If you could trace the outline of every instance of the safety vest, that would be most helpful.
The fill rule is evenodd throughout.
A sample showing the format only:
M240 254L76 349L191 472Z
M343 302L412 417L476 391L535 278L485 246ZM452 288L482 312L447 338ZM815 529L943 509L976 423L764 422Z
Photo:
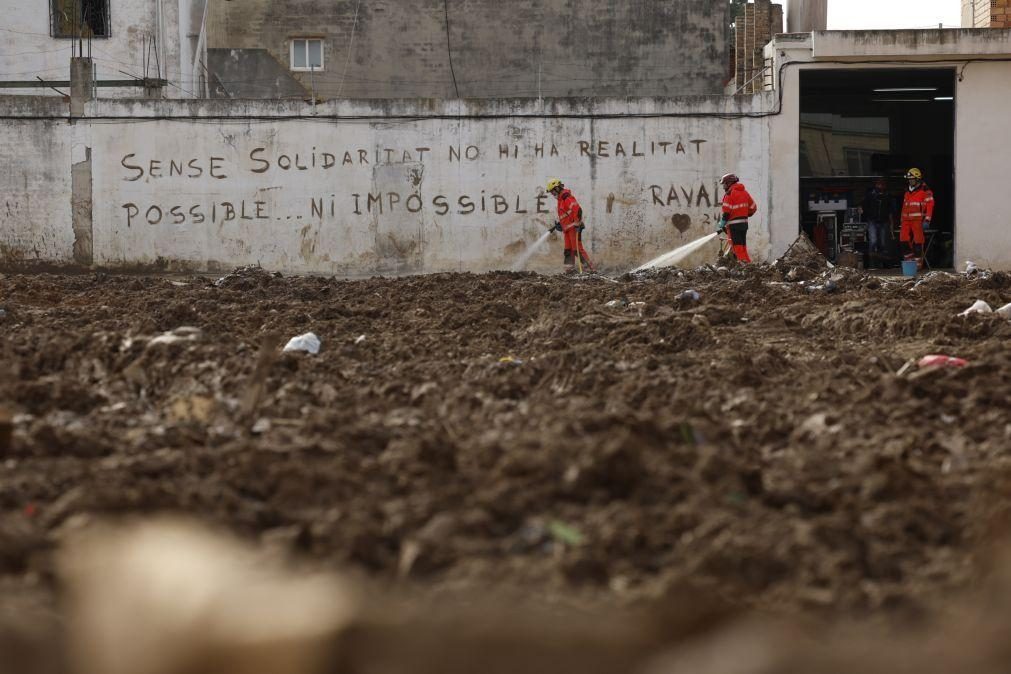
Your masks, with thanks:
M572 192L568 189L564 189L559 196L557 203L558 221L564 227L579 223L582 219L582 210Z
M907 189L904 199L901 217L903 223L909 223L922 224L924 220L932 220L935 204L933 193L925 183L921 183L918 187L912 190Z
M757 205L742 183L735 183L725 195L722 204L722 209L727 218L728 224L737 224L746 223L749 217L753 216L757 211Z

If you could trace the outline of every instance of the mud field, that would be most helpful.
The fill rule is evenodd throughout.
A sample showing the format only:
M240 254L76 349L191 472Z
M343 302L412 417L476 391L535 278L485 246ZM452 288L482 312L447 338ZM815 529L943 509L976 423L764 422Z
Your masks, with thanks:
M979 298L996 308L1011 301L1011 276L932 274L918 282L871 277L785 260L770 268L676 271L613 279L502 273L346 281L245 270L221 279L194 277L8 275L0 279L0 398L10 422L0 419L0 581L4 594L48 605L55 593L52 554L63 536L99 516L178 511L225 527L243 537L408 595L428 598L495 588L582 610L645 605L689 585L734 605L784 618L890 617L912 620L948 597L976 587L993 544L1008 532L1011 476L1011 321L996 315L956 316ZM311 330L323 341L319 355L279 352L289 338ZM965 358L967 367L921 369L907 362L935 352Z

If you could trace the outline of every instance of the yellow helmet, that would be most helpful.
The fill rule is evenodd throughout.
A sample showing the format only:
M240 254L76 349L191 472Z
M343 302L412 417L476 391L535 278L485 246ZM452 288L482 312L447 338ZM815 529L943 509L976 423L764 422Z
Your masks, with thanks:
M562 183L558 178L553 178L548 181L546 188L546 192L551 192L556 189L563 187Z
M917 168L910 168L905 177L906 179L910 179L923 180L923 174L921 170Z

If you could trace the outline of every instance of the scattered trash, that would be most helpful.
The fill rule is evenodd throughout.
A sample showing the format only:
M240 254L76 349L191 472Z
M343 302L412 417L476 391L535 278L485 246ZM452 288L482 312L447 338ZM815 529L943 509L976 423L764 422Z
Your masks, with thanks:
M236 290L247 290L252 289L274 278L282 278L281 272L269 272L258 265L248 265L244 267L237 268L230 273L216 280L212 285L219 288L228 288Z
M198 423L205 424L209 422L215 407L215 399L202 395L195 395L177 398L169 406L169 416L173 421L185 423Z
M998 314L1006 318L1011 319L1011 302L994 311Z
M354 344L357 345L362 344L366 339L366 335L362 334L355 339Z
M641 312L646 306L646 302L638 301L636 302L631 302L627 305L629 309L633 309L637 310Z
M628 300L623 298L619 300L612 300L606 303L605 306L607 308L619 308L627 306L629 304Z
M266 418L260 418L252 425L251 432L254 434L262 434L267 432L271 429L272 425L270 419Z
M806 291L810 293L820 292L829 293L833 293L839 290L839 285L833 280L829 280L825 283L820 285L808 286L806 287Z
M966 267L965 274L968 276L976 275L979 271L978 266L972 261L966 260Z
M925 356L918 361L917 365L919 368L938 367L955 367L953 368L963 367L969 364L967 360L940 354L933 354Z
M993 310L989 304L982 300L977 300L973 305L966 310L960 313L959 316L965 317L974 314L986 314L993 313Z
M693 302L697 302L701 300L701 296L696 290L690 289L683 292L678 296L678 300Z
M555 520L548 523L548 531L552 537L557 541L572 547L578 546L583 542L584 536L575 528L562 522Z
M516 358L512 356L507 356L499 359L499 363L502 364L514 365L519 366L524 364L524 360Z
M916 364L916 359L910 359L904 363L896 373L896 376L902 377L908 373Z
M805 233L801 233L795 241L788 248L782 257L775 261L777 266L781 263L785 266L791 266L796 267L789 273L798 274L797 266L814 268L832 266Z
M306 352L314 355L319 353L321 342L317 335L311 332L291 338L281 351L286 352Z
M169 281L169 282L172 286L179 287L185 287L189 285L190 284L186 282L176 281Z
M166 332L159 336L155 337L148 342L148 346L152 346L166 344L171 344L181 342L192 342L197 340L201 333L201 329L196 327L188 326L183 326L170 331ZM128 347L126 340L124 343Z

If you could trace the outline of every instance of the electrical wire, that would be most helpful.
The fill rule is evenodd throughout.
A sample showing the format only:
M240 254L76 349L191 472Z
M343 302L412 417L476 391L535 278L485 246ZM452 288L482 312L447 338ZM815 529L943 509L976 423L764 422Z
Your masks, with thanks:
M449 15L448 4L448 0L444 0L445 27L447 44L447 52L449 65L456 98L459 99L460 97L459 87L457 81L453 59L452 50Z
M289 120L296 121L312 121L388 123L407 123L421 121L507 119L710 119L733 120L770 118L783 114L785 90L783 75L787 68L808 65L874 65L903 66L908 69L926 65L946 65L955 68L961 66L958 75L959 82L963 80L967 68L974 63L1011 63L1011 57L999 58L941 59L910 61L897 60L851 61L786 61L778 67L777 103L774 109L756 112L665 112L643 113L492 113L413 115L383 115L375 114L353 115L326 114L260 115L200 115L196 114L139 116L133 115L98 115L85 118L90 122L149 123L159 121L181 121L215 123L228 122L257 122L270 123ZM4 115L1 120L66 120L68 116L26 115ZM735 100L728 96L712 96L711 101ZM764 96L772 92L766 92L757 96Z
M361 4L361 0L358 0L356 5L353 23L345 62L337 95L338 99L341 96L352 54L352 50L356 33L359 12Z

